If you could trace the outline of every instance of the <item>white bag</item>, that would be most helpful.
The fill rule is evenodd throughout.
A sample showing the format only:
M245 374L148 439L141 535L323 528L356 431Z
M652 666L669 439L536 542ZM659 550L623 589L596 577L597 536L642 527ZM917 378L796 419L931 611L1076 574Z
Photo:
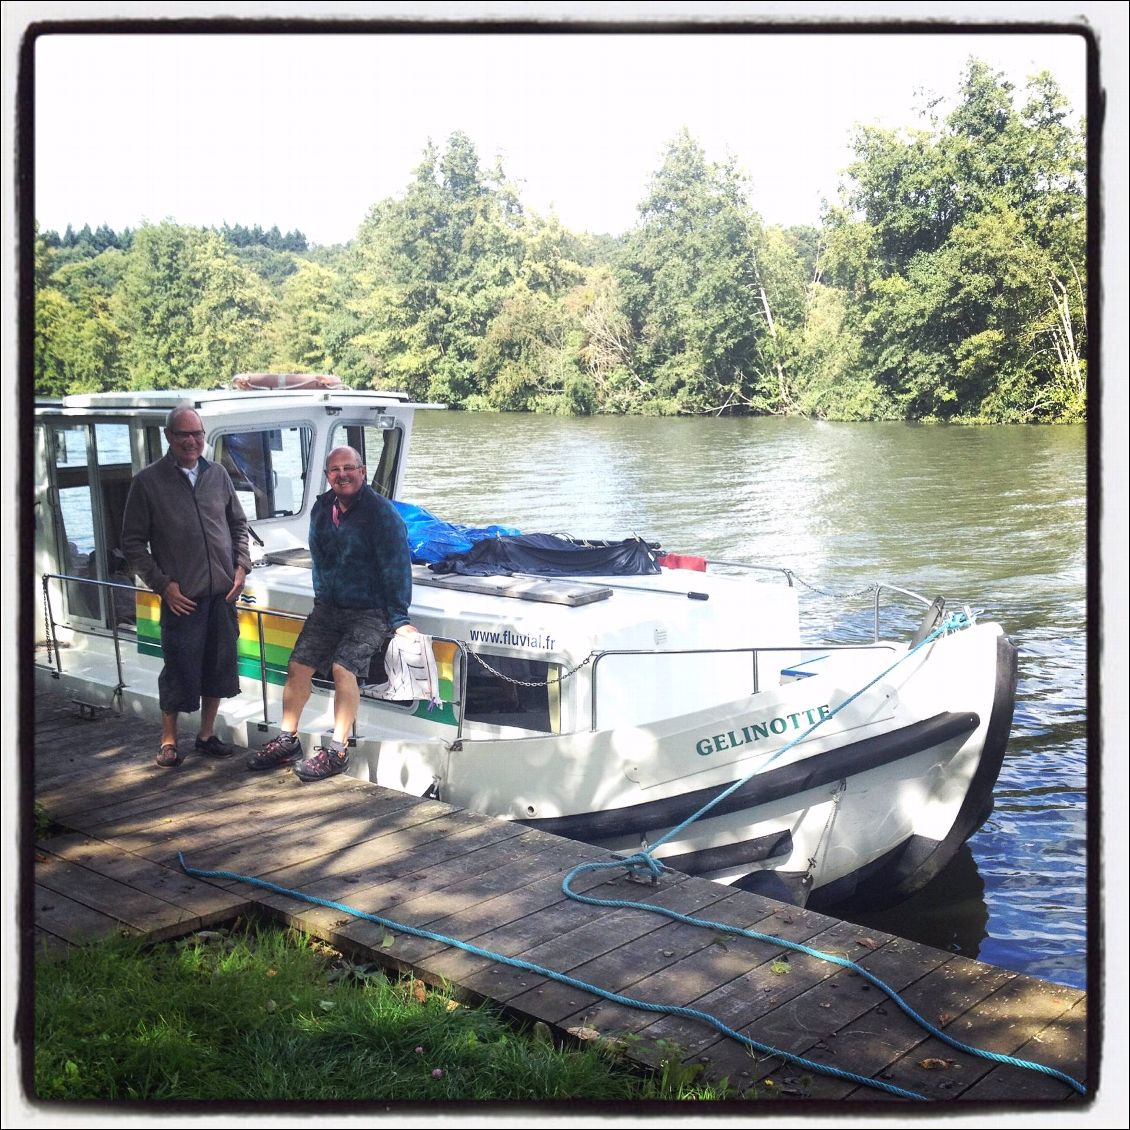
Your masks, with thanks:
M384 658L387 682L366 687L366 694L379 699L396 701L427 700L430 709L440 704L438 672L432 648L431 637L418 632L403 634L393 634L387 646Z

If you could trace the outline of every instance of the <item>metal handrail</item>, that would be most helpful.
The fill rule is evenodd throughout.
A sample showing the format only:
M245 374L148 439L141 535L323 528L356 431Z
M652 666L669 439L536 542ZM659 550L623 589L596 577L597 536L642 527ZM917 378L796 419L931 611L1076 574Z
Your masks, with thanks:
M896 651L895 645L875 643L869 644L786 645L766 647L659 649L619 649L603 651L594 654L592 665L591 686L591 732L597 732L598 692L598 668L601 660L610 656L663 656L704 654L709 655L736 654L750 654L752 661L752 685L751 694L759 694L758 658L761 653L769 654L778 652L797 653L844 651Z
M58 638L55 630L57 625L51 605L49 581L55 579L64 582L72 582L105 588L140 591L136 586L86 577L65 574L45 573L42 577L42 583L46 616L46 625L49 637L48 642L54 655L55 677L62 676L62 661ZM113 616L111 626L115 656L115 661L118 681L114 691L114 697L119 699L125 684L123 674L117 616ZM100 634L91 629L75 628L73 624L67 624L71 631L88 631L92 634Z
M72 582L158 596L153 590L141 586L58 573L44 573L42 579L49 644L54 654L56 679L62 675L62 661L56 630L57 624L51 606L49 581ZM264 725L270 725L265 641L263 619L265 615L302 622L306 620L306 615L267 608L260 608L242 601L237 603L238 611L255 614L259 649L259 663ZM432 640L453 644L460 653L458 696L450 705L458 706L456 740L462 737L467 674L467 649L461 641L449 637L431 636ZM118 684L114 692L118 698L126 685L123 674L117 618L113 617L111 628L114 644ZM106 630L67 623L67 627L73 632L100 635Z
M794 587L794 581L795 573L786 567L780 566L755 564L747 562L738 562L715 559L705 559L707 566L720 566L737 569L755 570L779 573L783 575L789 587Z
M880 599L884 590L895 592L920 602L929 608L932 604L931 600L913 591L885 582L876 583L874 607L874 622L875 640L878 641L880 630Z

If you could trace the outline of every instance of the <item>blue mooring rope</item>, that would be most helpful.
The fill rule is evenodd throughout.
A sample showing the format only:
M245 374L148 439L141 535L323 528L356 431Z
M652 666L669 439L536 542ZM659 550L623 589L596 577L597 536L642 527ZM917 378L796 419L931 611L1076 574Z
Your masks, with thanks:
M674 921L763 942L801 953L855 972L888 996L902 1011L928 1033L958 1051L993 1062L1038 1072L1059 1080L1085 1096L1085 1086L1067 1074L1034 1062L977 1048L954 1039L922 1017L894 989L854 961L769 934L690 916L656 905L625 900L600 899L574 891L571 886L574 877L586 871L610 869L636 871L646 869L656 878L668 869L651 855L651 849L665 842L700 817L849 704L915 652L944 633L969 625L965 614L953 614L919 644L770 757L755 770L726 789L644 851L622 860L582 864L572 869L563 879L562 888L568 898L590 905L619 909L634 909L663 915ZM205 870L191 867L179 851L178 860L185 873L200 878L218 878L241 882L368 921L402 933L453 947L489 960L550 979L633 1009L699 1020L755 1052L777 1058L801 1068L908 1099L929 1102L931 1097L767 1045L734 1030L717 1017L700 1010L679 1005L650 1002L616 993L531 962L491 951L440 933L402 923L338 902L303 893L259 878L223 870Z

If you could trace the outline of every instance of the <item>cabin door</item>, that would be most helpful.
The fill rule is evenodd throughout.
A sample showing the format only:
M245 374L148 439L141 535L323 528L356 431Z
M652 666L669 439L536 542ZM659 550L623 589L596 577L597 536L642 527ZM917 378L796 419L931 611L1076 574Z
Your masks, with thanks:
M37 541L48 570L72 578L62 583L62 608L52 608L57 619L104 627L135 622L134 594L88 582L105 581L134 584L121 549L122 519L132 475L129 426L125 423L52 420L43 424L42 444L47 490L38 517ZM52 587L53 602L59 587Z

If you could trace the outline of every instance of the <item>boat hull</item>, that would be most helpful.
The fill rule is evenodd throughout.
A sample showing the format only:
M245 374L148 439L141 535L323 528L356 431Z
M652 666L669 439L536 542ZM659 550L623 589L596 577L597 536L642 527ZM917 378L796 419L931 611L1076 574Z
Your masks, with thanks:
M630 855L645 847L665 866L818 908L848 902L872 908L896 903L931 881L989 815L1011 724L1017 672L1015 647L994 624L948 636L908 661L905 677L896 671L794 744L761 749L762 727L743 720L753 717L808 719L815 710L803 703L841 700L849 695L816 679L663 725L551 741L465 742L442 769L439 796L518 820L528 826ZM508 777L503 763L516 755L520 745L522 782L510 780L508 802L488 782ZM963 688L972 709L924 714L924 709L960 699ZM724 770L708 764L712 753L732 754ZM955 678L961 684L956 697L949 693Z

